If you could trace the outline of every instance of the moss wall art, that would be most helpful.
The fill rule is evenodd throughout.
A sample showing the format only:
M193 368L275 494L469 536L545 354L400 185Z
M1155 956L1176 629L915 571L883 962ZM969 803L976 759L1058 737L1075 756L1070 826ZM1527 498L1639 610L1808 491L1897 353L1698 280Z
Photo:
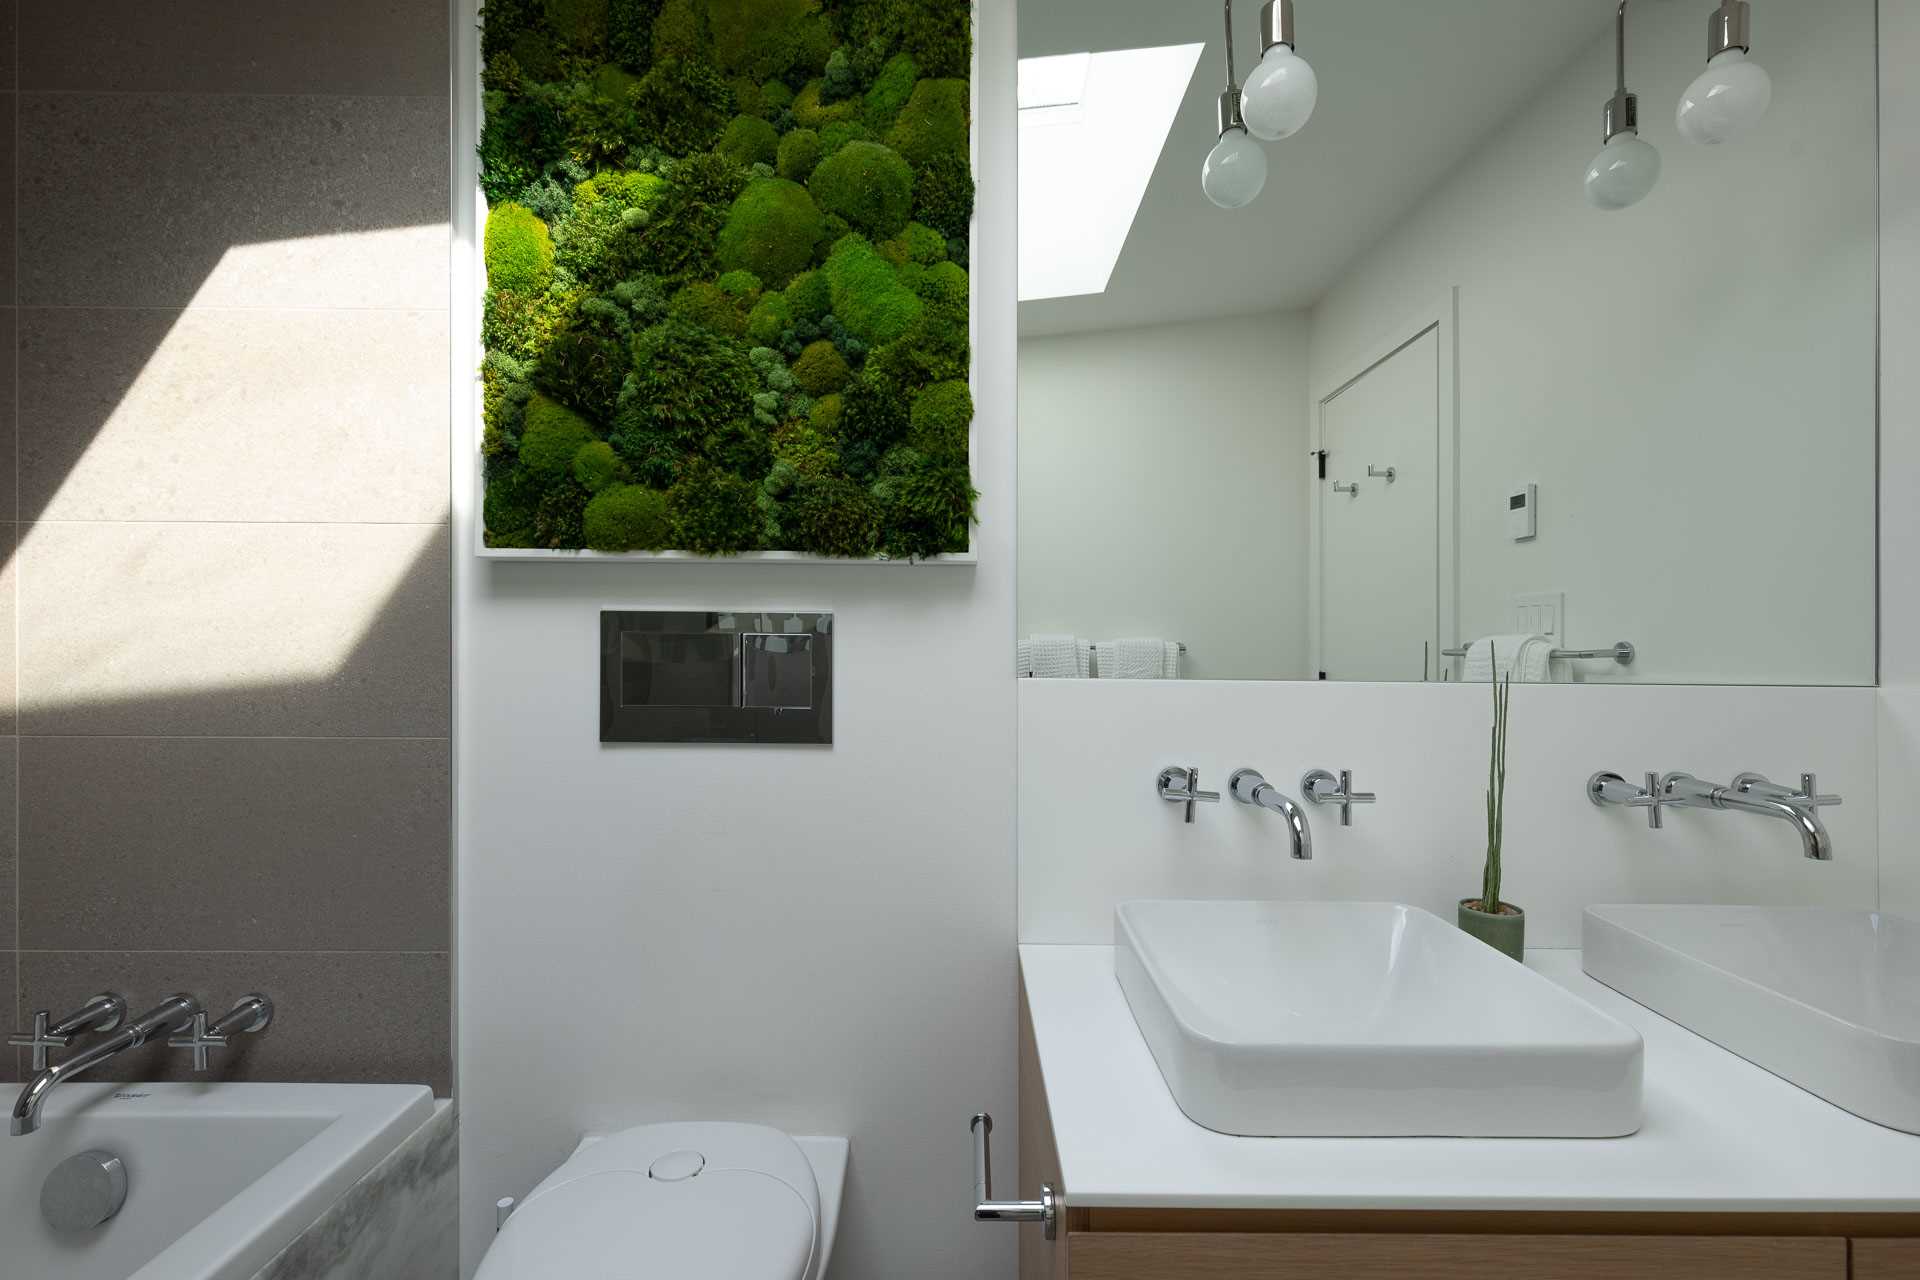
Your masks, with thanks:
M839 557L920 557L966 550L975 499L969 472L968 234L974 200L969 153L970 8L966 0L487 0L483 7L484 109L479 178L486 197L483 398L486 543L489 547L733 553L776 549Z

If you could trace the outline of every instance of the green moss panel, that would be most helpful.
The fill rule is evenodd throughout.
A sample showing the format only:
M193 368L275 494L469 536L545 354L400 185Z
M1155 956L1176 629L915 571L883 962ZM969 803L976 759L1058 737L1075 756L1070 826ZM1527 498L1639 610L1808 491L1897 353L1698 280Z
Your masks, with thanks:
M965 0L486 0L482 10L484 117L479 154L485 196L482 394L487 545L624 552L675 549L716 556L766 548L846 557L925 556L965 549L976 500L969 473L968 235L974 202L969 150L970 9Z

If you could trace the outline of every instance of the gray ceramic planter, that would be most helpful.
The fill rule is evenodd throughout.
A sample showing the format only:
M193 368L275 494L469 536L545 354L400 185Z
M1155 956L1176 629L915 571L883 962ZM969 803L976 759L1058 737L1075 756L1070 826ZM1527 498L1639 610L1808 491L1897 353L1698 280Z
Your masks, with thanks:
M1505 910L1500 914L1489 913L1469 904L1478 903L1479 899L1465 899L1458 904L1458 928L1518 962L1523 958L1525 919L1524 912L1510 903L1500 903Z

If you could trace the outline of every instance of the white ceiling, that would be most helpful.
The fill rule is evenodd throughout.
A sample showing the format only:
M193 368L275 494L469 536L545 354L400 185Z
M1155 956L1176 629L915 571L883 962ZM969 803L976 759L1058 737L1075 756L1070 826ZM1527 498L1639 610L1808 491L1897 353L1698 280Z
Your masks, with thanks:
M1208 204L1198 182L1202 161L1216 139L1215 104L1224 84L1222 15L1219 0L1030 0L1019 10L1021 57L1208 41L1105 294L1020 303L1022 335L1054 334L1311 306L1360 252L1378 240L1512 109L1611 25L1614 5L1603 0L1295 0L1300 52L1318 72L1319 98L1313 119L1297 136L1270 147L1267 189L1251 206L1232 212ZM1256 0L1240 0L1235 13L1236 54L1242 79L1258 57ZM1602 101L1595 99L1595 137L1569 140L1575 152L1597 141Z

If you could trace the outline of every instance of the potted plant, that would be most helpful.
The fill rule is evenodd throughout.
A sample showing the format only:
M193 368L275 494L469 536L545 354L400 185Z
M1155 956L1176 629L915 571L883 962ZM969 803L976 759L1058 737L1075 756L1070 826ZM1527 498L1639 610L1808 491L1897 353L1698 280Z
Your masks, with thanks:
M1488 784L1486 795L1487 839L1482 891L1478 898L1461 900L1458 905L1458 927L1517 961L1522 959L1525 917L1521 908L1501 900L1502 856L1507 745L1511 676L1493 683L1494 718L1491 732Z

